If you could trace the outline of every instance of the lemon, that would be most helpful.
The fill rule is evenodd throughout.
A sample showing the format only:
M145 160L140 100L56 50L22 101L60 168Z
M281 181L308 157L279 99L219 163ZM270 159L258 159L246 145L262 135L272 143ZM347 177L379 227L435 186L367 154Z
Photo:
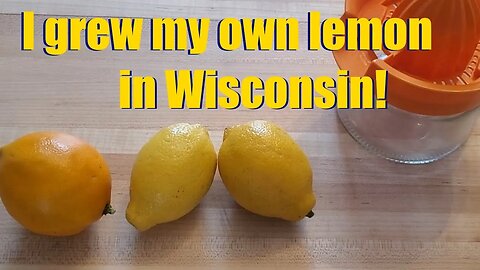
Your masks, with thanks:
M176 220L182 217L194 209L200 202L209 189L213 180L216 169L216 160L217 156L207 131L203 126L181 123L164 128L147 142L140 151L133 167L130 186L130 201L127 208L126 215L127 220L140 231L144 231L156 225Z
M279 218L290 221L297 221L313 214L312 210L316 201L312 188L312 170L307 157L297 143L283 130L278 126L272 123L264 121L254 121L249 123L235 126L225 129L223 142L219 151L218 160L219 172L224 183L229 192L239 205L252 212L263 216Z
M111 186L111 178L107 164L95 148L83 141L68 134L53 132L36 132L24 136L5 146L0 151L0 196L4 205L11 216L26 228L34 233L53 236L67 236L79 233L104 214L113 212L110 206Z

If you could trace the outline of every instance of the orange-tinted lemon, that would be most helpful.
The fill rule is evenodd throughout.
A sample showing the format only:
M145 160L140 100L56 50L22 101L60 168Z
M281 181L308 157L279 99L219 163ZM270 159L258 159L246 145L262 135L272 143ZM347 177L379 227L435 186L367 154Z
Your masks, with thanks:
M77 234L101 217L106 212L113 212L110 206L111 190L111 178L107 164L96 149L82 140L67 134L51 132L35 132L22 137L0 149L0 196L4 205L11 216L27 229L38 234L57 236L65 236Z

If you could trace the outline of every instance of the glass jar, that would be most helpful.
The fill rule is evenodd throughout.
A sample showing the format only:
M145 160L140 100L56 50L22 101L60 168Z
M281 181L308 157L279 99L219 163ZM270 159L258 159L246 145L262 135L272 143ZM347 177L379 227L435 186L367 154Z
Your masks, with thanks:
M422 51L405 48L397 51L390 51L383 47L380 51L368 50L349 50L343 49L333 52L336 62L341 69L350 71L350 76L367 76L374 78L377 70L386 70L388 74L387 86L388 88L387 109L339 109L338 113L342 122L350 134L361 144L368 149L390 160L411 164L421 164L435 161L454 151L467 140L480 113L480 2L476 0L413 0L391 1L361 0L346 0L345 12L341 19L345 21L350 18L379 18L383 20L398 18L405 20L412 18L428 18L431 22L431 48Z
M431 116L412 113L389 105L388 109L339 109L338 114L341 121L352 137L363 146L370 151L392 161L409 164L426 164L442 158L454 151L467 141L480 113L480 108L463 113L449 116Z

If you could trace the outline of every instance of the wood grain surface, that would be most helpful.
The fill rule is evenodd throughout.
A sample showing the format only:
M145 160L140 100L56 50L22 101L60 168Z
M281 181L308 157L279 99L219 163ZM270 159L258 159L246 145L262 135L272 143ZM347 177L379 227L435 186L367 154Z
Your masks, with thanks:
M97 1L23 1L1 0L0 5L0 132L0 144L5 144L25 133L38 130L57 130L71 133L87 140L106 156L113 178L113 204L118 213L103 218L80 235L66 238L51 238L31 234L23 229L0 206L0 269L126 269L215 268L362 269L480 269L480 125L476 126L470 139L463 148L441 161L427 166L410 166L391 163L366 152L350 138L338 121L334 111L310 110L202 110L171 110L167 108L163 71L167 69L218 69L220 74L241 77L256 75L266 78L273 75L335 76L337 68L331 54L327 51L311 52L306 50L306 15L309 10L320 10L324 17L341 16L344 4L342 0L244 1L210 0L144 1L115 0ZM248 213L233 202L217 175L208 194L193 212L176 222L159 226L145 233L138 233L125 221L124 214L129 198L128 192L130 172L136 153L149 137L161 128L176 122L200 123L207 126L217 150L221 143L223 129L230 125L256 119L272 120L286 128L305 150L311 161L314 172L314 189L317 195L316 217L295 224L264 218ZM301 49L296 52L225 52L217 49L212 31L207 53L190 57L183 52L153 52L148 49L148 40L142 40L145 49L135 52L94 52L84 49L56 57L46 56L41 49L41 26L36 29L36 51L26 52L20 50L20 11L33 9L37 14L56 15L154 17L209 17L216 20L226 17L267 17L295 16L301 21ZM120 69L132 69L136 75L151 75L157 78L160 98L158 110L122 110L118 108L118 78ZM46 17L38 15L36 19L39 26Z

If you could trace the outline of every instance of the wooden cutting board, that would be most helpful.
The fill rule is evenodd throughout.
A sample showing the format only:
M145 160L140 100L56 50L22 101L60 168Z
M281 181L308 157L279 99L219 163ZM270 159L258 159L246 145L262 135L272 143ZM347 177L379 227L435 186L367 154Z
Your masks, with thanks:
M365 269L480 269L480 124L476 128L465 146L444 160L425 166L410 166L391 163L366 152L350 138L339 122L334 111L310 110L200 110L169 110L166 106L163 75L164 69L218 69L221 75L233 75L240 78L250 75L258 75L264 78L274 75L289 77L295 75L336 76L337 66L328 51L312 52L306 50L306 13L311 10L320 10L323 17L339 17L343 12L343 0L310 1L304 0L226 1L222 0L136 1L119 0L68 2L53 0L39 2L32 0L17 1L3 0L0 6L0 144L4 144L27 132L37 130L57 130L71 133L87 140L100 149L107 159L113 178L113 204L118 213L103 218L80 235L66 238L50 238L31 234L15 223L1 206L0 211L0 269L119 269L212 268ZM288 130L304 149L311 161L314 172L314 188L317 195L316 217L295 224L259 217L245 211L232 201L217 175L211 189L198 208L181 220L160 226L140 235L125 221L124 214L128 200L129 176L136 153L149 137L162 127L177 122L198 122L207 126L218 151L224 128L230 125L263 118L276 122ZM57 57L46 56L41 49L41 29L36 28L37 49L32 52L20 51L20 11L33 10L38 14L56 15L154 17L209 17L217 21L224 17L297 17L301 22L301 49L296 52L225 52L217 49L212 35L207 53L197 56L188 56L182 52L152 52L146 49L135 52L96 52L82 50ZM119 69L130 69L139 74L156 76L160 87L158 110L119 110L118 105L118 74ZM38 26L47 17L37 15Z

